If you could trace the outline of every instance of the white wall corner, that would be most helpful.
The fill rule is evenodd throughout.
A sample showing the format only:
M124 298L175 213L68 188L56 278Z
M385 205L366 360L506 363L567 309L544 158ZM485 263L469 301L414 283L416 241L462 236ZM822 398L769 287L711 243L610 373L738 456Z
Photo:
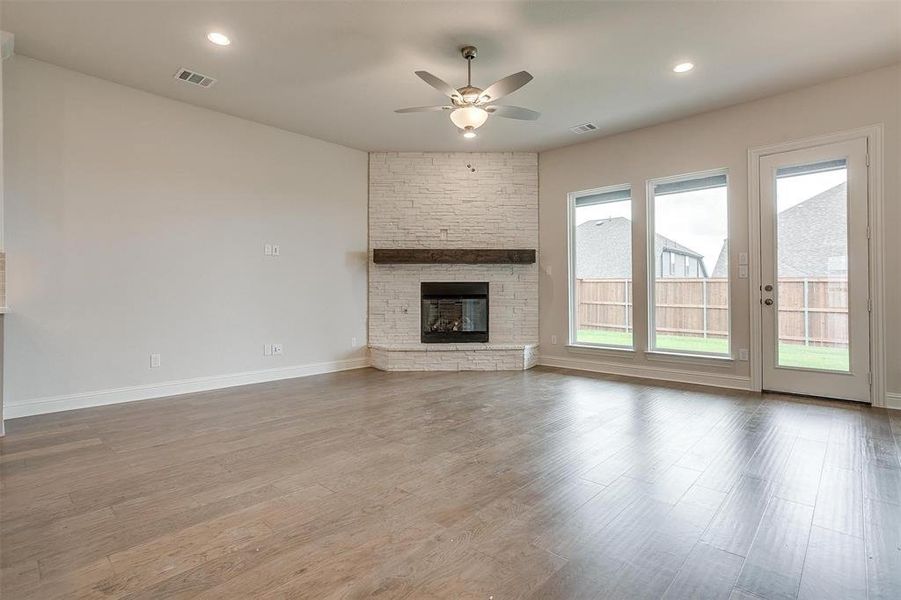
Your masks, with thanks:
M901 393L895 392L887 392L885 395L885 408L893 409L897 410L901 410Z
M0 57L4 60L10 58L14 52L14 34L6 31L0 31Z
M2 80L2 67L0 67L0 252L3 248L3 229L4 225L3 212L2 139L3 135ZM4 413L3 406L2 374L3 366L3 333L2 323L0 323L0 437L5 435L4 419L8 416ZM11 32L0 31L0 60L4 60L12 56L14 48L14 36ZM5 262L0 271L0 320L2 317L6 303L5 284ZM0 257L4 262L6 258Z

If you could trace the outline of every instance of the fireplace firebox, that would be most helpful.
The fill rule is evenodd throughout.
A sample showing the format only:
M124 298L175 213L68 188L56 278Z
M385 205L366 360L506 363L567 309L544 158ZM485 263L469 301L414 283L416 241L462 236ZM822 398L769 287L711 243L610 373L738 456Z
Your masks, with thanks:
M450 343L487 342L489 338L488 324L489 320L488 282L422 282L421 287L421 342L426 343Z

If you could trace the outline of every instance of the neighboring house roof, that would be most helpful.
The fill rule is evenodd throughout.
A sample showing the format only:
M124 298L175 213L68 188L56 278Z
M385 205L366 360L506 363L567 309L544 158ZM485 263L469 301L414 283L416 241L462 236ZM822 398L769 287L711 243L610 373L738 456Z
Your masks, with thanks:
M703 259L703 255L660 234L656 234L656 247L658 251L662 248L678 254L682 254L702 260Z
M576 240L577 244L576 277L581 279L600 278L632 278L631 243L631 221L623 217L614 218L588 221L577 226Z
M717 278L724 278L728 277L728 240L724 240L719 254L713 270L710 277Z
M844 272L847 268L843 259L847 252L847 233L846 229L847 201L846 184L842 183L810 198L778 214L778 229L780 233L779 254L779 275L783 277L824 277L837 272ZM727 277L727 241L724 241L720 254L711 277Z
M624 217L613 218L588 221L577 226L576 269L576 277L585 279L596 278L632 278L631 249L631 234L632 222ZM656 234L657 255L662 249L696 258L702 263L703 255L662 235Z
M783 277L823 277L837 272L844 273L847 269L844 259L847 254L847 185L842 183L802 202L778 214L779 243L778 247L779 275Z

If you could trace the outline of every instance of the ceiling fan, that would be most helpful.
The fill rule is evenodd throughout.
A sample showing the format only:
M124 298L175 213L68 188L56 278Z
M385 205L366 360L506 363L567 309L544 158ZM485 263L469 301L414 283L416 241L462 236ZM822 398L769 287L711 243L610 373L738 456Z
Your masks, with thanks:
M450 111L450 119L461 131L465 138L476 138L475 130L485 123L489 115L521 120L536 120L541 114L521 107L493 104L499 99L516 91L533 79L532 75L524 70L497 81L483 90L472 85L471 76L472 61L477 55L477 48L473 46L466 46L461 49L462 57L467 60L467 85L456 89L434 75L426 71L418 71L414 73L427 83L450 98L452 104L444 105L404 108L394 111L400 113Z

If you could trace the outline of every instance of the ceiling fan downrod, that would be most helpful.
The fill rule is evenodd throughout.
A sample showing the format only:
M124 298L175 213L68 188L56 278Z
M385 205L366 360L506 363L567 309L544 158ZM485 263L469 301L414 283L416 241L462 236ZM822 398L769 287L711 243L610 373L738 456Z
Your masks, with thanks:
M464 46L461 50L461 54L467 61L468 68L467 87L472 87L471 78L471 70L472 60L477 57L477 48L473 46Z

